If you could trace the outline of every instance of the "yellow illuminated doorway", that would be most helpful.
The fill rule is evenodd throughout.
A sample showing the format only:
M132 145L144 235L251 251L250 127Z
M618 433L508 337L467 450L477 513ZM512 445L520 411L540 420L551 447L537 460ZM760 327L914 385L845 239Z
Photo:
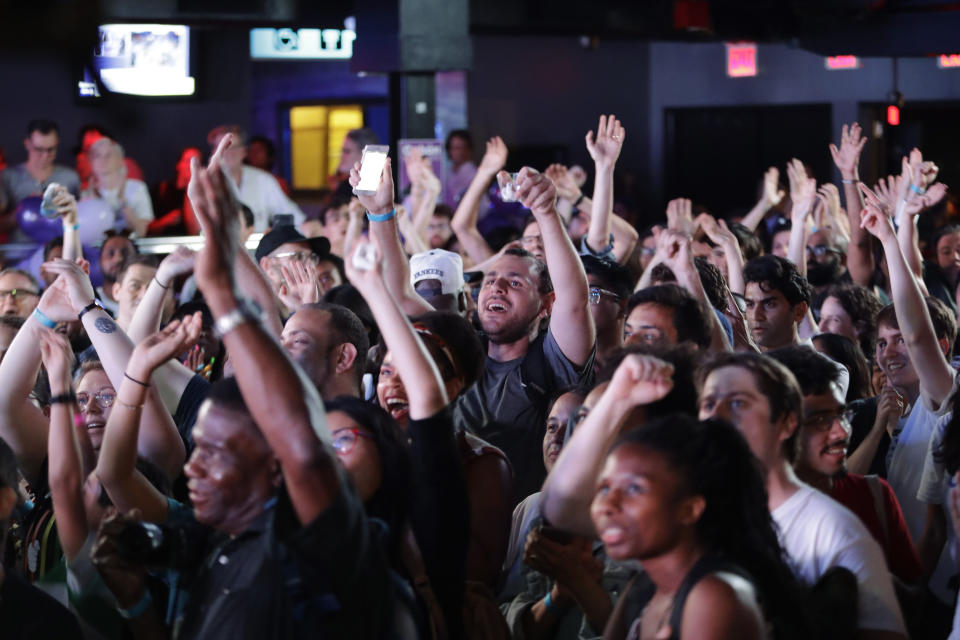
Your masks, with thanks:
M327 178L336 172L339 161L342 144L347 132L354 129L363 127L363 110L361 105L310 105L291 107L290 112L291 177L293 190L315 190L327 187Z

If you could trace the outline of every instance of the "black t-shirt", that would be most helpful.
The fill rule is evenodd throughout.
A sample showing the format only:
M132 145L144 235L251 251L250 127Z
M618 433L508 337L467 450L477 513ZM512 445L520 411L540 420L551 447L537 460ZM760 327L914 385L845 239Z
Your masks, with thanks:
M73 614L53 598L39 589L28 584L11 572L6 571L0 591L0 634L4 640L38 640L47 638L69 640L82 638L81 629Z
M200 407L207 396L211 383L199 375L194 375L185 388L173 415L173 419L184 443L188 458L194 446L192 434L192 429L195 424Z
M189 601L176 638L218 639L307 638L380 638L388 627L392 601L391 580L385 556L367 521L362 505L350 491L341 490L331 505L311 523L301 526L285 492L281 491L275 506L270 508L246 531L234 537L219 535L209 542L213 545L204 563L188 581Z

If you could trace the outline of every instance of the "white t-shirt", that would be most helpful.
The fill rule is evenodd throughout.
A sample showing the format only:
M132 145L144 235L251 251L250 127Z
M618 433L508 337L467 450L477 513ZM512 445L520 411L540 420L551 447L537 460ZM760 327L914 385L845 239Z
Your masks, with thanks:
M926 522L927 505L917 498L931 440L938 420L950 407L949 399L952 394L948 394L941 407L931 407L928 400L922 393L908 415L900 420L901 430L891 441L887 456L887 480L894 491L903 511L904 517L912 538L916 542L920 541Z
M124 197L126 206L130 208L136 218L151 221L155 218L148 188L144 182L136 179L127 179L124 184ZM120 210L119 187L112 189L99 188L97 195L108 203L117 213L117 224L122 228L126 226L124 217Z
M264 232L270 224L272 217L278 214L292 214L294 219L294 225L298 227L305 220L305 216L300 208L285 194L274 176L267 172L244 164L242 168L241 183L239 187L241 201L251 209L254 215L254 232Z
M904 624L890 574L880 547L856 515L828 496L804 483L797 492L771 513L779 529L781 544L787 552L795 575L807 584L813 584L832 567L841 566L851 571L857 578L859 593L858 628L906 633Z
M917 500L927 505L942 505L946 511L949 507L949 491L954 484L952 478L947 472L943 464L934 460L933 453L939 448L952 414L947 413L938 420L930 441L917 496ZM948 512L945 517L947 534L946 543L928 585L935 595L946 604L953 602L954 598L952 590L948 588L947 583L956 572L957 560L955 553L957 536Z

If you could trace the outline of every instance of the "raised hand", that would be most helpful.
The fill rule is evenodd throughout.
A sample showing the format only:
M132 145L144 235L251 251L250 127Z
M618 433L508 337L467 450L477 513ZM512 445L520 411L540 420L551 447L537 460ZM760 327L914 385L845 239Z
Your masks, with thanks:
M763 194L762 198L768 209L775 207L783 200L785 193L779 186L779 170L775 167L771 167L764 173L764 181Z
M78 211L76 198L62 185L56 189L52 202L56 207L57 213L61 216L64 225L73 225L77 223L77 215Z
M883 428L892 436L895 429L907 406L907 404L902 396L896 389L889 385L885 385L879 394L877 409L875 420L875 427Z
M881 242L892 239L895 241L896 237L890 217L876 207L867 203L861 214L861 220L860 227L866 230L872 235L878 238Z
M292 261L281 266L281 270L284 282L281 288L292 299L297 301L296 307L292 307L284 300L289 309L294 310L305 304L319 302L321 297L320 288L316 270L299 261Z
M572 202L576 200L581 195L581 191L574 178L566 166L555 163L547 167L545 173L554 183L557 189L558 196Z
M388 295L382 272L383 268L383 256L375 237L371 236L370 240L361 240L357 242L352 254L346 257L344 263L346 275L351 284L359 291L364 298ZM362 255L372 253L373 259L369 269L359 268L356 263L358 254Z
M187 189L187 195L192 204L198 199L203 197L203 191L199 181L199 174L202 169L200 162L196 157L191 157L190 166L191 174ZM220 167L220 161L224 153L228 148L236 143L235 136L231 133L227 133L221 137L216 149L209 159L206 169L211 170L216 167Z
M239 212L235 196L228 186L226 177L220 165L216 164L205 170L200 170L196 159L192 159L191 167L198 182L200 195L196 199L190 198L205 238L205 245L196 255L194 261L194 273L198 286L205 295L217 290L234 290L233 268L239 244ZM222 139L217 152L225 148Z
M839 150L833 142L829 146L833 160L844 179L853 180L858 180L858 164L860 154L867 140L863 135L858 123L842 126L841 143Z
M792 203L791 218L795 225L798 221L803 222L812 211L817 192L815 179L809 178L802 162L794 157L787 165L787 173L790 186L790 194Z
M600 116L595 140L593 131L588 131L585 137L587 149L595 163L601 167L609 167L615 164L620 154L626 132L619 122L613 114L607 116Z
M486 144L486 148L485 153L478 168L478 172L489 175L490 179L505 167L508 155L508 148L499 136L493 136Z
M701 213L695 220L696 225L700 227L712 242L723 247L727 247L736 242L736 238L727 226L724 220L718 220L707 213Z
M649 404L666 396L673 389L673 365L651 355L637 354L630 354L623 361L615 372L605 393L618 400L624 401L632 406Z
M691 200L684 198L677 198L668 202L666 211L667 223L667 228L692 235L695 229L695 225L692 215L692 204Z
M40 342L42 361L47 373L50 383L51 391L56 394L67 392L72 386L72 375L75 358L69 342L66 337L53 330L42 327L38 327L37 335Z
M376 215L388 214L394 207L394 184L391 159L387 157L377 190L373 195L367 195L357 194L357 197L369 213ZM360 171L361 163L357 161L350 172L349 181L352 187L356 187L360 181Z
M159 331L143 339L134 349L128 365L128 371L136 366L136 373L143 373L145 378L163 364L189 348L196 343L202 330L202 315L199 311L180 320L175 320Z
M60 321L74 320L76 315L96 298L88 273L84 268L86 261L79 258L75 263L61 258L43 263L43 267L47 272L58 275L57 281L50 288L66 294L66 300L57 294L53 294L48 302L52 303L56 300L69 303L69 317L59 317L67 312L67 309L60 308L55 311L58 317L48 314L52 319ZM46 292L41 299L42 310L46 313L48 308L42 301L47 297Z
M412 185L419 185L421 178L424 158L419 147L413 146L404 158L404 166L406 170L408 179Z
M169 287L174 280L178 277L189 273L193 271L196 252L184 246L179 246L160 263L155 277L162 286Z
M556 199L557 193L556 188L552 181L544 175L529 167L523 167L518 174L516 182L516 190L517 200L532 212L535 218L548 217L556 214Z

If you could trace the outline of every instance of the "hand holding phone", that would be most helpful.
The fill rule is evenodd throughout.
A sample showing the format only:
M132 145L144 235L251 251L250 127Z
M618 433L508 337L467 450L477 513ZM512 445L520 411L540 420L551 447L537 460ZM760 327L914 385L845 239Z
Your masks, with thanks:
M359 195L373 195L377 193L389 150L389 145L366 145L363 150L360 169L360 182L353 188L353 193Z

